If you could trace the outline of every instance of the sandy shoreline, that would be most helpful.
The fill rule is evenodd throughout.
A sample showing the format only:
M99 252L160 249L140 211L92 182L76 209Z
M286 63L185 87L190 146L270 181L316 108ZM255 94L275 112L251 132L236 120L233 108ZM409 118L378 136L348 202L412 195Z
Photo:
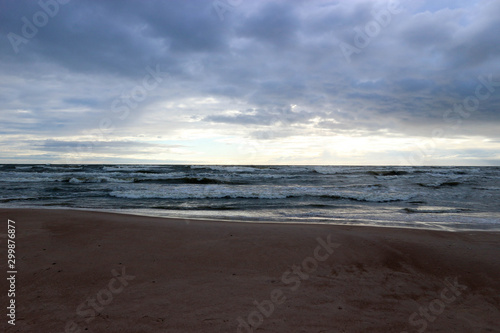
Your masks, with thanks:
M16 326L8 325L5 314L1 325L10 332L364 332L500 332L500 232L456 232L352 226L238 223L157 218L85 211L0 209L1 221L16 220ZM2 272L7 272L7 242L5 226L1 233ZM4 308L9 303L7 281L2 278L0 299Z

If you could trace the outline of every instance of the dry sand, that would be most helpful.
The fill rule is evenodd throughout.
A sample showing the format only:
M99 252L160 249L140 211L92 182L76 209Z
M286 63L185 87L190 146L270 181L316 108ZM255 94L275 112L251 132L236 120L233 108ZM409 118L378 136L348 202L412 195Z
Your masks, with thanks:
M1 269L7 276L7 247L6 228L7 218L16 221L17 268L16 287L16 326L9 325L5 313L1 325L8 332L332 332L500 332L500 232L454 232L353 226L235 223L156 218L71 210L22 210L0 209L3 226L0 237ZM0 283L2 308L6 312L8 284L4 277Z

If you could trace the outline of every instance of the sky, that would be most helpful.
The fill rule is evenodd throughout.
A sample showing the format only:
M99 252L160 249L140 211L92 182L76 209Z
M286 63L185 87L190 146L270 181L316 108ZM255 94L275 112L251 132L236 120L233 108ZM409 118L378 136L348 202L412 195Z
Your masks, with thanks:
M374 165L500 165L500 1L402 1L296 1L230 0L126 1L44 0L38 1L0 0L0 163L117 163Z

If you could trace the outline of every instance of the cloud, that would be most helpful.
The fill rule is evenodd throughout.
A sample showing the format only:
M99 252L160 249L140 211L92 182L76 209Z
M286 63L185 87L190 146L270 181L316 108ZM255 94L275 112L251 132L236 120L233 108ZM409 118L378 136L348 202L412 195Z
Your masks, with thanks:
M35 150L49 154L60 153L61 143L121 142L138 154L143 154L134 142L138 136L148 132L151 145L156 135L164 135L164 144L191 146L189 135L215 142L222 137L245 140L282 140L295 137L308 137L311 145L319 137L340 135L432 138L435 128L442 129L446 138L458 138L462 135L498 140L500 97L499 3L495 1L400 1L399 5L393 1L255 1L227 2L222 19L211 1L150 1L139 4L135 1L105 2L85 0L59 4L56 15L47 15L47 23L34 25L45 11L38 2L4 1L0 4L0 112L2 144L15 137L33 140ZM165 74L157 86L142 97L139 93L148 70L157 66ZM457 113L455 107L476 97L478 104L473 113ZM357 48L348 62L339 46L341 42ZM123 149L103 143L98 153L116 156L115 149ZM197 142L193 148L201 157L206 149ZM103 121L110 122L114 129L104 131L100 129ZM13 47L12 34L25 39ZM27 25L35 26L36 32L26 37ZM378 25L378 32L367 35L366 29ZM16 153L11 151L2 157L15 159ZM362 48L357 43L365 38L370 41ZM483 97L477 97L478 84ZM120 101L121 111L117 110L116 100ZM389 9L396 5L398 10L393 13ZM89 132L99 134L90 139Z
M59 152L65 149L77 149L81 147L84 149L90 149L102 151L106 151L110 149L117 150L127 150L129 153L142 150L148 148L163 149L180 148L185 146L179 145L155 144L146 142L134 141L103 141L99 142L91 141L74 141L52 140L46 140L42 142L30 142L33 148L38 150Z
M269 109L252 109L232 115L214 115L205 117L204 120L206 121L230 124L249 125L260 125L269 126L273 125L280 126L287 126L300 123L303 124L308 122L313 118L320 116L311 112L303 111L295 111L289 106L287 107L276 107Z

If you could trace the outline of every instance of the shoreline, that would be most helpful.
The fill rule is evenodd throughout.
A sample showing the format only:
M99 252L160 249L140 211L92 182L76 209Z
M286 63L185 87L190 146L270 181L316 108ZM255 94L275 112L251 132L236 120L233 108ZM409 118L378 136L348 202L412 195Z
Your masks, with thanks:
M16 220L16 256L17 260L16 326L1 323L10 331L93 332L113 331L132 332L252 332L415 332L425 326L428 331L481 332L500 332L500 263L500 232L470 231L460 232L371 226L268 223L244 223L152 217L81 210L50 209L0 209L2 220ZM1 293L1 304L7 304L7 293ZM5 238L0 238L3 253L6 247ZM6 260L2 260L1 268L6 272ZM7 286L5 279L0 285L3 291Z
M89 212L121 215L154 218L169 220L175 220L224 223L238 223L261 224L296 225L312 226L313 225L355 227L353 226L365 227L413 230L443 231L446 232L485 232L500 233L500 228L485 229L449 228L437 225L433 227L415 227L415 225L408 226L394 225L378 225L365 223L365 224L354 221L350 224L335 223L311 221L304 222L300 221L296 222L286 221L256 220L204 218L165 216L150 214L143 212L135 212L125 209L100 209L88 208L48 206L31 206L27 207L0 207L0 211L5 210L13 210L30 211L34 210L61 211L65 211L69 212L74 211ZM425 221L424 223L432 225L432 223L442 223L444 222ZM351 221L347 218L344 218L345 221ZM394 221L397 223L402 221Z

